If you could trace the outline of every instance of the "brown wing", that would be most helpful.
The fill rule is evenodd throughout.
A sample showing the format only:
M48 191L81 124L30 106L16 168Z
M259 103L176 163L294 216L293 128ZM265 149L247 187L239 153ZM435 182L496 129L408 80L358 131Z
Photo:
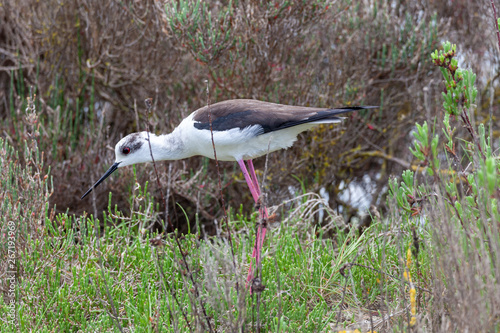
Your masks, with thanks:
M334 109L295 106L291 106L247 99L240 99L236 100L229 100L203 107L196 111L193 119L195 122L194 126L199 129L210 129L210 115L212 124L212 131L223 131L235 128L243 129L249 126L259 125L262 129L260 134L262 134L306 123L328 119L335 120L340 120L336 115L343 113L372 107L353 107Z

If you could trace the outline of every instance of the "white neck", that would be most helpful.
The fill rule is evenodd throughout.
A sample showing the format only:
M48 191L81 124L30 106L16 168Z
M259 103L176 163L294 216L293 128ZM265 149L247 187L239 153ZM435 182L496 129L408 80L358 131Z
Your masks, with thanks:
M186 147L180 135L179 131L171 132L173 133L158 136L154 134L150 134L151 150L152 150L155 161L166 160L176 160L183 159L194 155L186 148ZM145 144L145 148L150 155L149 144Z

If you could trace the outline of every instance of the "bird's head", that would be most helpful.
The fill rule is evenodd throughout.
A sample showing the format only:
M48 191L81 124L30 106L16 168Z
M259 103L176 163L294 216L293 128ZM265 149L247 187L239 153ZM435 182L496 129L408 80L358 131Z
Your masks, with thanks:
M119 168L125 166L152 161L148 140L148 132L139 132L137 133L129 134L120 140L115 146L115 162L101 178L80 198L82 199L87 196L90 192L107 178L115 171ZM156 136L153 134L149 134L149 138Z
M130 134L121 139L115 146L115 164L118 163L118 167L121 167L141 163L152 162L150 148L148 141L152 137L156 135L150 133L148 138L148 132L139 132Z

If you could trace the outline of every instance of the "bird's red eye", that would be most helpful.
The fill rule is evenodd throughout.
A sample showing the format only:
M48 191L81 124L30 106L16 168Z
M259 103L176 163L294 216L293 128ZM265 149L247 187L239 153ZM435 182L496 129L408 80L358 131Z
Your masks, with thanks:
M130 151L131 151L129 147L125 147L122 149L122 153L126 155L130 153Z

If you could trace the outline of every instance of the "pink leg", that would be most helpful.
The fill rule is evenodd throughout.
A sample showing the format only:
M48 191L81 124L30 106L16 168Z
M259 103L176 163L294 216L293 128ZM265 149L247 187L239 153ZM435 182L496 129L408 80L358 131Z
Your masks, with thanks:
M256 240L256 245L253 251L252 256L256 258L257 265L261 259L261 253L263 246L263 244L267 230L266 224L259 224L257 231ZM247 160L247 164L250 172L250 176L253 182L255 188L258 190L259 198L261 193L257 178L253 164L252 160ZM260 204L259 213L259 217L267 221L268 215L267 207ZM249 274L247 281L248 282L253 279L253 275Z
M247 160L248 168L249 170L249 174L255 189L257 190L258 198L260 198L261 192L258 182L252 160ZM265 217L267 219L268 216L267 207L261 207L259 210L261 214L261 216ZM255 201L256 203L259 201Z
M255 202L257 203L259 199L261 193L252 160L247 160L248 167L251 173L249 173L242 159L238 161L251 192ZM258 265L260 262L261 248L262 250L263 243L267 229L265 224L259 224L257 231L256 239L256 243L253 250L252 257L256 258L256 264ZM259 215L262 220L262 218L267 219L268 217L268 212L266 207L259 207ZM252 264L250 264L247 280L247 286L249 281L253 280L253 275Z
M238 163L242 171L246 181L248 185L252 195L255 202L257 202L259 198L259 191L256 189L254 184L248 172L243 160L239 160Z
M253 164L252 160L247 160L248 170L249 168L249 173L254 185L254 188L257 189L259 197L260 199L261 192ZM258 229L258 233L257 237L259 235L259 231L261 231L260 243L258 247L260 249L262 249L263 243L267 229L265 225L262 228L262 230ZM267 221L268 215L267 207L266 207L262 205L259 209L260 217L264 217ZM255 248L254 246L254 258L255 256ZM260 250L258 254L260 258Z
M258 191L259 197L261 193L257 178L256 176L254 167L253 162L252 160L248 160L246 161L247 163L249 172L254 188Z

